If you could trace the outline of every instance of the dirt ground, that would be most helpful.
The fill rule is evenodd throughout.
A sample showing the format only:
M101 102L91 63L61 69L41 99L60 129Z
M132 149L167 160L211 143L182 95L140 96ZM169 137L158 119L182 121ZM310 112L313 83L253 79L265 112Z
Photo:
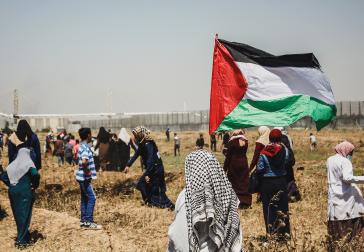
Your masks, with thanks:
M95 221L103 226L104 230L96 231L84 230L79 228L79 206L80 202L79 189L73 175L75 167L70 166L58 167L56 160L52 157L43 160L43 168L41 172L41 184L38 190L31 226L31 231L36 243L24 251L166 251L168 227L173 219L173 212L164 209L150 208L142 205L140 194L135 188L135 183L141 173L139 162L135 163L128 174L117 172L103 172L98 174L98 178L94 184L97 199L95 211ZM264 240L265 234L262 206L254 201L252 208L240 211L244 240L243 248L247 251L327 251L327 245L326 215L327 203L326 171L325 162L328 157L333 154L333 148L339 142L346 139L354 143L356 148L353 160L356 174L363 175L364 149L363 131L355 129L341 130L323 130L317 133L318 147L317 151L311 152L309 148L309 131L296 129L289 132L294 141L296 180L303 197L301 201L290 204L292 239L286 245ZM193 150L198 132L178 132L181 139L181 156L173 157L173 142L166 142L163 133L152 133L159 147L165 167L167 184L167 194L174 202L184 186L184 157ZM0 188L0 205L5 211L5 217L0 218L0 237L1 251L15 251L14 240L16 233L16 228L9 205L6 187L1 183ZM247 136L249 140L249 160L251 160L257 136L256 130L249 130ZM2 160L3 166L7 164L6 150L4 150ZM219 152L215 152L218 159L223 163L223 155ZM205 142L209 143L208 133L204 132ZM44 140L44 134L40 134L40 139ZM352 247L347 250L356 251ZM218 149L221 144L221 139L218 144Z

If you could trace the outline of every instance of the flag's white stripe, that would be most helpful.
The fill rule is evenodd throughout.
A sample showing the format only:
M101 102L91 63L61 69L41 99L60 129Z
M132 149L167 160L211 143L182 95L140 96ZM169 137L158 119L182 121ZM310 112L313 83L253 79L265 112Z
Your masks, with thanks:
M264 100L270 100L295 95L308 95L329 104L335 105L335 101L330 84L326 77L320 70L312 68L296 67L263 67L257 64L249 63L236 62L248 82L248 88L244 98L257 101Z

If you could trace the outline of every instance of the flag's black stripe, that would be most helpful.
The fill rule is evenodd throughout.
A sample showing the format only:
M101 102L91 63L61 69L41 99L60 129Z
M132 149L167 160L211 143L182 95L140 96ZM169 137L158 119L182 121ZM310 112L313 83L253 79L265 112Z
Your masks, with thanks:
M236 61L240 62L253 63L268 67L309 67L316 68L320 69L320 65L313 53L301 54L291 54L287 55L275 56L266 52L250 46L245 44L235 42L231 42L219 39L218 41L224 45L230 53L234 59Z

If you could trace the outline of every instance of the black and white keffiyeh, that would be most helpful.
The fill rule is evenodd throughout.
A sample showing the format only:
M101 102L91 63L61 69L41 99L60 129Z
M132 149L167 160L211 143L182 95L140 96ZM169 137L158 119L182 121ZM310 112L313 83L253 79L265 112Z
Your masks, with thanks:
M205 150L198 150L191 153L186 157L185 164L186 190L186 205L189 245L190 251L194 252L199 250L199 245L197 229L197 223L210 221L209 236L216 245L219 251L241 251L242 238L240 231L240 222L239 215L237 210L238 206L238 200L236 195L222 168L214 155Z

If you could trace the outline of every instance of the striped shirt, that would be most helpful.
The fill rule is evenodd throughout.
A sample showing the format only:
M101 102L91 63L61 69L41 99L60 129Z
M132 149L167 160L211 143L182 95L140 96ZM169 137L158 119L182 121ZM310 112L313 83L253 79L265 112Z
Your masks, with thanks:
M76 180L79 181L83 181L86 179L95 179L97 178L93 154L88 144L84 142L83 142L79 144L78 157L79 167L76 173ZM88 167L91 172L91 175L85 175L83 169L82 160L85 159L88 161Z

